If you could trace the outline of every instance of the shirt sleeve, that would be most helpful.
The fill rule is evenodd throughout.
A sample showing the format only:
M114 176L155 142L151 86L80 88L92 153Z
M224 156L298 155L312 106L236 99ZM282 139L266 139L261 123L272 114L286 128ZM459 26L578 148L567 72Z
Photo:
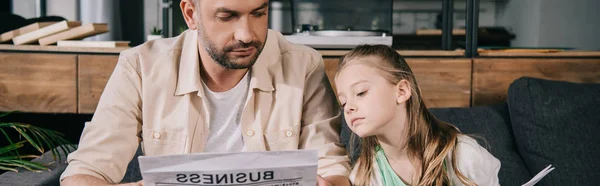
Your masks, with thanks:
M79 145L76 151L73 152L67 157L68 165L66 169L62 174L60 180L78 174L83 174L92 176L103 179L110 183L117 183L121 181L124 175L129 162L131 161L140 143L141 123L141 79L136 55L131 55L127 56L125 50L120 56L117 64L102 94L94 115L91 121L86 123L80 139Z
M464 136L459 137L459 142L457 146L457 158L458 156L457 162L459 169L463 175L467 177L478 185L494 186L499 185L499 180L498 175L501 165L500 161L496 158L484 148L477 143L474 139ZM460 183L459 179L455 179L454 183Z
M300 143L300 149L319 149L318 153L319 157L318 164L318 174L324 177L336 175L348 177L350 170L349 160L346 150L339 141L339 136L341 127L341 112L328 79L325 73L324 63L322 58L315 50L311 62L308 68L305 81L303 107Z

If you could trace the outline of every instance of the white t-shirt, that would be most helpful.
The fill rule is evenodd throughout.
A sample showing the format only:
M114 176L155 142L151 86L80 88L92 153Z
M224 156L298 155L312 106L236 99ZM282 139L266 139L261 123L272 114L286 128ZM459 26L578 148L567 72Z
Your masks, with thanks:
M205 148L205 152L236 152L245 151L246 147L243 141L243 137L241 131L241 114L245 105L248 92L249 82L249 77L250 70L234 88L224 92L213 92L203 83L205 98L208 107L209 119L209 132L207 142Z

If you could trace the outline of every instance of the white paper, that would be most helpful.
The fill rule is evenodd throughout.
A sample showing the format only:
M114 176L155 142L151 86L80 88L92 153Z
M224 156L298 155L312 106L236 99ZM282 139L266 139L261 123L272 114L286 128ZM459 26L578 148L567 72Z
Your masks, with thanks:
M521 186L533 186L537 183L544 177L553 170L555 169L555 168L551 166L553 165L549 165L541 171L529 181L526 183Z
M230 185L275 186L312 186L316 185L317 172L317 163L318 159L317 150L298 150L294 151L256 152L224 153L209 153L157 156L139 156L139 162L144 184L146 186L187 185Z

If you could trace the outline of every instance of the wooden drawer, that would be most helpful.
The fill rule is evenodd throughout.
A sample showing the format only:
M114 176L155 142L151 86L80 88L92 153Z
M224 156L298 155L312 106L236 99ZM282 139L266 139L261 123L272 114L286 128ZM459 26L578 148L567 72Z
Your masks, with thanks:
M465 59L417 58L406 58L407 62L415 74L418 83L421 89L426 105L431 108L438 107L470 107L471 85L471 59ZM335 91L335 85L334 78L338 63L339 58L325 58L324 61L327 75Z
M0 111L9 111L16 110L26 112L70 113L75 113L77 109L76 65L77 61L76 55L58 54L13 53L0 53L0 93Z
M118 56L114 55L79 55L78 58L79 62L78 71L78 83L79 89L78 96L79 102L78 104L79 108L78 113L94 113L99 101L101 95L118 61Z
M513 81L521 77L526 76L552 80L556 80L580 83L600 83L600 59L576 59L578 58L564 59L524 58L516 59L518 58L491 58L489 59L474 59L473 84L473 105L477 106L494 104L506 101L508 88Z

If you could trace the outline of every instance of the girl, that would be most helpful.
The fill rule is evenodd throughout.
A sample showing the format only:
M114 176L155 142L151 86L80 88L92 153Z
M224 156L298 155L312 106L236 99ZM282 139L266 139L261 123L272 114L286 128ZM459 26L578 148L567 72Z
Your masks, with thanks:
M500 162L473 139L463 134L454 126L437 119L429 112L424 103L414 75L405 60L393 49L384 45L363 45L357 47L342 57L335 78L337 89L337 95L344 111L344 118L350 129L362 139L361 152L353 168L350 179L354 185L391 185L395 186L408 185L453 185L499 185L498 178L498 172L500 168Z

